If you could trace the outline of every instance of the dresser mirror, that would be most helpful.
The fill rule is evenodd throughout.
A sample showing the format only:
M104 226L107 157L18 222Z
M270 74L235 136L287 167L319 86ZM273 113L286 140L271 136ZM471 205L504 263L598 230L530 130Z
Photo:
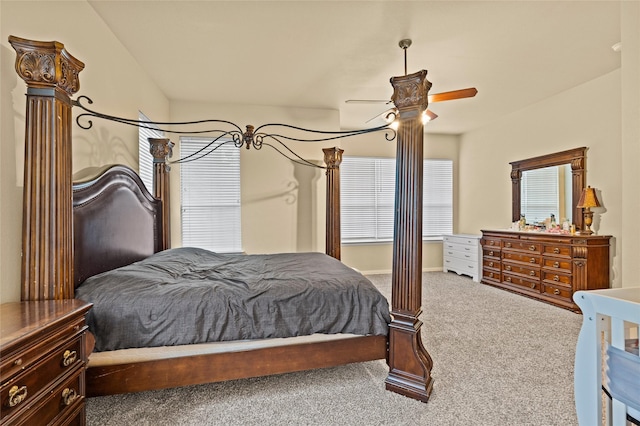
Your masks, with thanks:
M583 218L581 209L576 207L583 189L586 185L586 147L582 147L518 161L511 162L512 198L512 222L518 221L522 213L528 211L527 222L541 220L554 213L559 224L563 217L575 224L577 230L583 229ZM549 193L549 199L541 200L537 203L539 208L529 206L528 208L522 205L527 199L527 194L540 194ZM546 177L553 175L558 185L554 188L549 188ZM540 182L537 188L536 182Z

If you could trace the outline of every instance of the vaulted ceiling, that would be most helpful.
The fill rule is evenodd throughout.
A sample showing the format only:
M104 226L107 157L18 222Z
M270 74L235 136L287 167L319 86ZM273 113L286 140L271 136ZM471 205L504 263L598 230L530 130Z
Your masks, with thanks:
M413 40L407 52L409 74L425 68L433 85L431 94L475 86L479 93L473 98L432 104L429 108L439 115L438 119L428 124L427 132L464 133L619 68L622 57L611 48L620 41L620 5L618 1L219 1L118 1L88 0L92 6L169 99L227 103L339 109L342 128L349 129L367 127L379 123L365 122L385 110L385 105L347 104L348 99L390 99L392 92L390 77L404 74L404 56L398 42L406 37ZM594 93L594 109L599 94Z

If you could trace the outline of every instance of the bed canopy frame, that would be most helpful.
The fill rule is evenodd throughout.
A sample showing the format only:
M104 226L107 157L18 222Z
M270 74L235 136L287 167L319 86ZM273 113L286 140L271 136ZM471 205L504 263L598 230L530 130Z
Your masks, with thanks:
M426 80L427 71L423 70L413 74L390 78L394 91L392 99L399 113L399 127L397 132L396 177L391 310L392 317L388 337L380 344L380 336L363 336L352 343L333 343L309 346L286 352L277 348L268 354L276 359L286 358L275 365L262 366L258 361L265 353L255 353L239 364L237 353L223 354L213 367L219 371L214 376L201 377L203 373L182 374L184 364L169 363L151 364L147 373L159 380L162 375L180 378L161 384L166 387L272 374L382 358L386 356L390 371L384 383L388 390L425 402L430 396L433 383L431 376L432 361L421 340L422 246L422 215L423 125L421 117L428 104L428 92L432 84ZM85 65L66 51L63 43L36 41L10 36L9 41L16 51L16 72L26 82L27 92L24 178L21 297L23 301L74 298L74 233L72 199L72 108L79 104L71 98L79 89L79 74ZM168 139L153 141L155 195L168 215L168 176L165 161L171 150ZM324 152L327 165L327 205L339 203L339 167L342 150L328 147ZM340 258L339 210L333 210L327 216L327 254ZM169 247L168 220L162 223L160 247ZM89 395L109 394L109 390L92 389L91 374L87 374L87 390ZM190 363L198 368L205 368L210 359L191 357ZM133 387L123 391L147 390ZM135 381L135 377L127 376L126 381ZM375 344L370 343L370 337L377 338ZM361 351L369 352L359 357Z

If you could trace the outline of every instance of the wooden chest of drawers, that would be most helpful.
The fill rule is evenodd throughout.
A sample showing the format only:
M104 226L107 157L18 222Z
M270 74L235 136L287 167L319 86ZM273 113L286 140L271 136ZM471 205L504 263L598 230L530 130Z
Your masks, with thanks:
M85 425L85 371L87 359L85 315L92 305L75 299L56 301L35 301L0 304L0 425Z
M443 235L443 272L447 272L451 271L472 277L473 281L480 282L481 272L481 264L482 252L480 246L480 235L457 234Z
M575 311L580 310L572 299L574 291L610 288L610 261L609 256L610 236L590 236L508 231L482 231L482 282L491 285L509 290Z

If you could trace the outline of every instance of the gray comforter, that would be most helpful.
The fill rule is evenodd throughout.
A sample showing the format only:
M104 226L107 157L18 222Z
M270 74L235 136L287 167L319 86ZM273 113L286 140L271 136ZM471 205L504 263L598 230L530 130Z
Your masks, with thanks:
M327 334L342 333L386 335L390 318L387 299L364 276L331 257L320 253L299 253L264 255L241 255L219 254L196 248L177 248L158 253L142 261L89 278L76 289L76 298L93 303L87 319L90 330L96 337L96 351L222 341L287 337L322 333Z

